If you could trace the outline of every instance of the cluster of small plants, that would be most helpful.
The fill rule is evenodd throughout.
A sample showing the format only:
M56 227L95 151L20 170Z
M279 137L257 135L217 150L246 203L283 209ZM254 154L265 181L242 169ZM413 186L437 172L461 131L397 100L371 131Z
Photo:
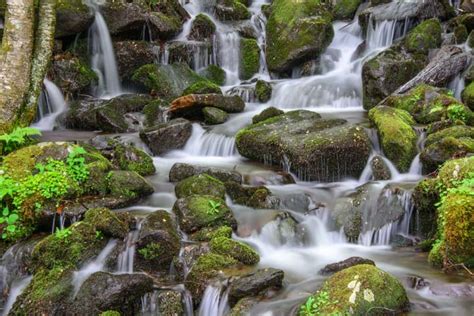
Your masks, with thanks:
M37 129L28 127L20 128L15 128L12 132L8 134L0 135L1 150L1 154L4 155L16 150L20 148L31 144L35 142L34 136L41 136L41 132Z
M212 200L210 200L208 201L209 207L207 213L210 215L214 215L219 213L219 208L220 208L222 204L220 202Z
M315 296L310 296L304 304L300 307L299 316L317 316L321 315L336 316L343 316L343 314L338 312L334 312L330 314L323 314L323 311L326 306L330 304L337 304L339 301L331 301L329 295L328 291L318 291Z

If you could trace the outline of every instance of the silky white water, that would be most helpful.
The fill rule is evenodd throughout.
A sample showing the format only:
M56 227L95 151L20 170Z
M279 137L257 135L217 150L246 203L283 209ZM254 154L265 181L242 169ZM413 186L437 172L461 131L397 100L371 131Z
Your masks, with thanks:
M53 130L56 126L56 121L57 117L65 111L67 107L67 104L65 100L62 92L58 86L57 86L51 81L45 78L43 82L44 88L43 95L44 97L40 99L40 102L38 108L38 116L39 120L31 126L37 128L42 131L49 131Z

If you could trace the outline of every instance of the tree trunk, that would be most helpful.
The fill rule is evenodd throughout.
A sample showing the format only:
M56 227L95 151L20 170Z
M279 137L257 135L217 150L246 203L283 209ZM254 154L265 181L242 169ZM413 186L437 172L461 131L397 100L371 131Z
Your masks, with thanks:
M3 41L0 53L0 134L9 131L13 125L19 110L24 103L30 83L31 63L33 52L33 40L35 15L34 8L34 0L7 0L5 17Z
M33 60L31 71L30 85L25 105L22 109L20 117L21 123L28 125L35 119L38 101L43 85L43 81L51 61L54 44L54 38L56 22L56 8L57 0L40 0L39 9L39 19L35 34L35 42Z

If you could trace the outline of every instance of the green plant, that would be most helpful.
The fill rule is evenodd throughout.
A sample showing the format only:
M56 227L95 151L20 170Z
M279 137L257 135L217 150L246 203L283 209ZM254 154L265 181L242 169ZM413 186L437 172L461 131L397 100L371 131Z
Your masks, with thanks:
M33 141L33 136L40 136L41 132L37 129L29 127L25 127L23 128L19 127L14 129L11 133L7 134L0 135L0 141L3 145L1 151L2 155L4 155L22 147L31 144Z
M467 117L464 105L460 104L455 104L450 106L449 106L447 110L447 114L448 118L454 121L460 120L461 121L466 122L468 118Z
M213 200L209 200L209 205L208 214L215 214L219 213L219 209L222 204L222 203Z
M2 213L2 217L0 217L0 224L5 224L6 228L3 233L2 236L3 239L7 238L7 232L12 233L16 233L14 232L18 229L17 228L16 224L19 218L19 215L15 212L11 212L9 208L6 205L3 209Z
M56 238L63 240L67 239L72 233L72 231L68 228L64 228L62 229L56 228L55 235Z
M329 314L323 314L323 311L326 306L330 304L337 304L337 301L330 302L329 293L325 291L319 291L314 295L309 297L305 303L300 308L299 316L315 316L319 315L338 316L342 316L341 313L336 312Z
M96 239L98 240L102 240L104 237L103 233L100 231L96 230Z
M83 182L88 178L89 174L85 164L85 160L84 155L87 153L84 148L79 146L75 146L69 154L67 158L68 173L70 174L73 179L79 182Z

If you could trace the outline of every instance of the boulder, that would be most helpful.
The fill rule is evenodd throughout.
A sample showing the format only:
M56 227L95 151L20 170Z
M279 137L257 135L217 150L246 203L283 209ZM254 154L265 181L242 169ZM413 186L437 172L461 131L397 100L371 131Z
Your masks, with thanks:
M231 171L214 167L201 166L188 164L184 163L177 163L172 166L170 171L169 178L170 182L178 182L185 179L195 175L203 174L204 173L223 182L232 181L240 184L242 181L242 175L236 171Z
M381 180L390 180L391 178L391 173L389 168L385 162L381 157L377 155L378 156L374 156L370 162L371 167L373 175L373 179L376 181Z
M324 303L317 305L315 312L313 304L309 303L304 304L299 308L303 313L328 315L332 313L364 315L374 312L374 309L386 311L389 310L393 313L398 314L409 311L410 305L407 295L403 286L395 277L371 265L362 264L351 267L338 272L332 276L323 283L322 288L309 298L307 302L318 302L323 301Z
M206 107L214 107L229 113L238 113L243 111L245 107L244 101L238 96L226 96L219 94L192 94L190 95L184 96L174 100L169 109L169 113L174 117L193 117L202 115L202 109Z
M180 119L175 119L168 122L159 124L153 127L140 132L140 137L142 140L149 148L154 155L161 155L173 150L183 148L190 137L192 133L192 124L187 120L179 118Z
M374 124L377 129L382 149L386 157L390 159L397 167L400 171L404 172L409 170L411 163L417 152L417 136L412 127L415 122L408 112L406 111L385 106L378 106L369 111L369 118L373 125Z
M441 24L438 19L434 18L429 20L424 21L417 26L410 32L407 35L403 41L403 45L406 50L411 53L417 54L422 54L427 55L431 49L435 49L440 47L442 42L441 33L442 35L442 29Z
M178 199L173 207L173 211L177 215L180 228L187 233L192 233L206 227L216 227L224 225L235 227L236 223L231 210L227 206L224 201L219 198L214 196L198 195L194 195L184 198Z
M254 39L242 38L240 44L240 54L241 58L240 69L240 78L244 80L250 79L259 71L260 67L260 48L257 41Z
M180 181L176 184L175 188L175 192L178 199L188 197L194 195L209 195L217 197L221 199L225 199L225 187L223 183L219 180L205 173L195 175Z
M90 9L86 6L82 0L71 0L67 1L60 1L57 6L56 11L56 26L55 37L59 38L71 36L75 36L80 33L86 32L94 21L94 17Z
M154 63L156 59L156 47L149 42L143 41L114 41L113 44L118 70L121 77L126 79L130 79L136 70L145 65Z
M336 20L351 20L353 19L358 8L363 1L361 0L336 0L334 4L334 6L331 10Z
M260 257L258 253L252 248L246 244L242 242L236 241L230 238L222 236L223 237L215 237L211 240L209 244L211 252L230 257L244 264L251 265L255 265L260 261Z
M370 152L370 142L364 130L360 127L348 123L342 119L322 119L318 113L302 110L298 110L286 113L249 126L239 131L236 137L237 149L244 157L277 165L284 161L296 172L308 180L325 181L336 181L343 178L352 177L358 178L364 168Z
M474 81L470 83L469 83L466 88L462 91L462 101L472 110L474 110Z
M278 116L284 114L285 112L277 108L273 107L268 107L270 108L267 108L257 115L255 115L252 119L252 124L256 124L260 122L264 121L270 118Z
M88 210L85 214L84 220L89 223L93 224L98 231L102 232L105 236L113 238L123 239L127 236L128 232L128 225L123 221L113 212L106 208L94 208Z
M227 121L228 117L229 117L228 113L224 111L214 107L206 107L202 110L204 117L204 122L209 125L214 125L221 124Z
M110 195L112 196L121 198L122 197L133 200L137 200L141 198L152 194L154 191L153 185L137 173L133 171L124 171L120 170L116 171L114 170L107 175L109 184Z
M192 94L222 94L222 92L221 88L217 85L209 81L206 81L202 80L204 81L199 81L191 85L184 90L182 95L184 96Z
M232 21L245 20L250 19L251 15L246 7L241 1L237 0L218 0L215 9L215 13L217 18L221 21Z
M216 65L210 65L202 71L201 70L200 75L212 82L220 86L224 85L226 78L226 74L224 70L218 66Z
M278 198L274 196L272 196L270 190L263 186L251 187L247 186L243 186L238 183L234 182L226 182L225 184L227 193L230 197L234 203L244 205L255 208L264 209L270 209L277 208L280 202Z
M272 94L272 89L273 91L271 84L267 82L262 80L258 80L256 83L255 90L255 94L259 102L264 103L268 102L271 98Z
M206 15L201 13L197 15L194 19L192 23L191 29L188 37L191 40L199 41L212 40L216 30L216 27L213 21Z
M333 274L335 273L351 267L354 266L362 264L371 265L375 266L375 264L372 260L363 258L361 257L351 257L349 258L339 262L326 265L326 266L318 272L323 275Z
M275 0L271 6L271 13L266 26L267 42L266 52L267 64L270 71L278 73L283 73L288 72L294 67L308 60L317 58L330 44L334 35L331 15L326 9L324 5L318 2L307 0L301 1L296 4L291 0Z

